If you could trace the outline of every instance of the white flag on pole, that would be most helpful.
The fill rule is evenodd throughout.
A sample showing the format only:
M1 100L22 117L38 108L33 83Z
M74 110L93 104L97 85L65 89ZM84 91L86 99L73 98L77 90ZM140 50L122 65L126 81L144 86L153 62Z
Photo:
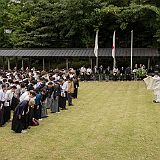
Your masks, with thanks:
M112 51L112 56L115 60L115 30L113 36Z
M98 56L98 30L96 31L95 44L94 53L97 58Z

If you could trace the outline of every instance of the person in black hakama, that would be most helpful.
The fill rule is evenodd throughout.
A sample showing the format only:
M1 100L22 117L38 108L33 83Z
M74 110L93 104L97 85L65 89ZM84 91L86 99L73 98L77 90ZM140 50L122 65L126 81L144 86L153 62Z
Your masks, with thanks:
M39 93L37 90L37 94L35 100L35 107L34 105L35 109L35 118L38 119L36 120L41 119L42 115L42 100L41 102L42 98L42 94L40 90Z
M22 131L22 130L26 129L27 124L26 119L28 109L28 105L29 101L25 100L21 102L20 102L16 108L15 109L13 116L12 125L11 129L17 133L21 133Z
M29 107L33 107L35 103L34 99L33 98L35 97L35 93L34 92L30 92L29 95L29 100L24 100L18 104L16 108L15 109L13 116L12 124L11 129L17 133L23 133L24 130L28 128L31 123L31 122L33 119L32 115L29 110Z
M105 71L106 76L105 79L107 81L109 81L110 77L110 66L108 66Z
M60 85L61 93L59 97L59 103L58 101L59 107L63 110L67 110L66 105L67 96L65 91L66 89L66 84L64 84L64 80L61 79L60 81Z
M132 72L130 67L131 66L127 67L125 71L126 75L126 79L127 81L131 81L131 72Z
M53 113L60 112L59 107L59 103L58 105L59 99L59 97L61 93L60 86L57 81L56 83L55 81L54 85L54 89L53 92L51 96L52 100L51 107L51 113Z
M99 81L102 81L103 79L103 68L102 64L99 68Z
M13 110L14 111L16 107L19 103L19 100L16 95L15 97L15 94L14 94L11 101L11 110Z
M124 81L125 75L125 71L124 67L121 67L120 72L120 81Z
M51 109L52 100L51 96L54 90L53 83L54 82L49 82L46 88L47 94L47 109Z
M4 111L3 102L0 102L0 126L1 128L4 124Z
M78 92L79 82L78 77L75 77L73 80L74 85L74 89L73 98L77 98L78 94Z

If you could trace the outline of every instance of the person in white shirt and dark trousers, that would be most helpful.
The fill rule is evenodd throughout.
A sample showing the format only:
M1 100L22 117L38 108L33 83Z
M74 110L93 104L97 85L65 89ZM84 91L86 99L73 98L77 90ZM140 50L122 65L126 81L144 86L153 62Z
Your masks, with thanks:
M8 89L5 95L5 103L4 104L5 112L4 116L5 114L5 122L9 122L11 118L11 105L13 96L17 97L16 96L15 92L17 88L14 84L14 86L11 86L9 90Z
M5 114L4 116L5 110L4 105L6 98L5 100L6 88L6 84L5 86L3 83L2 88L0 91L0 127L3 127L5 124Z
M66 102L67 98L66 100L67 94L66 96L67 85L63 79L60 80L61 96L60 94L59 99L59 107L63 110L67 110L66 106Z

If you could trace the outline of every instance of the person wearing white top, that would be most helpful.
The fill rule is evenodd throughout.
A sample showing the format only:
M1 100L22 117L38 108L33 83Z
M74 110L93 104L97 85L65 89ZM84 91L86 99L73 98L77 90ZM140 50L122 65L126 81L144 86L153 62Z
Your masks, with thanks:
M27 91L23 93L20 97L20 102L24 101L25 100L29 101L29 91Z
M155 103L160 103L160 90L158 88L154 90L155 100L152 101ZM159 81L160 81L160 77L157 72L153 78L154 79L158 80Z
M86 69L83 65L83 68L82 66L80 70L81 78L82 81L85 80Z
M89 66L89 69L88 67L86 73L87 75L87 80L90 80L91 78L92 70Z
M63 109L61 110L67 110L66 106L66 102L67 98L66 100L67 95L65 91L69 90L67 88L68 83L65 83L64 80L60 80L61 96L60 94L59 99L59 107Z
M10 121L11 115L11 105L13 96L17 96L15 94L15 92L17 88L16 86L12 86L9 90L8 89L5 95L5 100L4 107L6 112L5 113L5 122L6 122Z
M64 92L67 92L68 90L68 81L65 81L63 84L63 88Z
M116 67L114 68L113 69L113 80L116 81L117 79L118 72L118 68Z
M4 126L5 122L5 110L4 106L5 100L6 88L6 84L5 86L3 83L2 88L0 91L0 127Z
M54 81L58 81L60 78L60 77L57 73L54 75L53 74L53 78L56 80Z

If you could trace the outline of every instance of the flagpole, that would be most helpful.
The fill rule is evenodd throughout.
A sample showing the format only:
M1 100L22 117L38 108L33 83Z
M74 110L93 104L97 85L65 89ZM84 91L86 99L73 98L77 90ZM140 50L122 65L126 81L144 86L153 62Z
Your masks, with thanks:
M131 72L133 68L133 29L131 32Z
M98 61L98 55L96 58L96 65L98 69L98 64L99 66Z
M114 63L113 68L117 67L116 66L116 59L114 57Z
M115 48L116 46L115 41L115 37L116 31L114 31L113 37L112 50L113 64L113 70L116 66L116 62L115 55Z

